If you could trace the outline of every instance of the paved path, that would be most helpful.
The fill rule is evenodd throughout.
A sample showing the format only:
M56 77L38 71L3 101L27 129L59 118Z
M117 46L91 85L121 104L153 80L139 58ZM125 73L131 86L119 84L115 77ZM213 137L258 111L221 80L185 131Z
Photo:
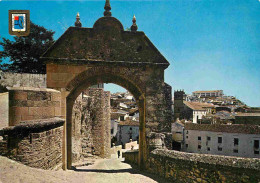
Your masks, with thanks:
M121 163L122 159L118 159L115 155L110 159L106 159L88 160L81 165L76 165L75 170L63 171L54 171L37 169L28 167L8 159L0 156L0 183L11 183L49 183L51 182L60 183L70 182L77 183L77 182L82 183L86 182L87 183L146 183L165 182L164 180L160 179L156 176L141 173L137 170L133 169L130 165L122 162Z

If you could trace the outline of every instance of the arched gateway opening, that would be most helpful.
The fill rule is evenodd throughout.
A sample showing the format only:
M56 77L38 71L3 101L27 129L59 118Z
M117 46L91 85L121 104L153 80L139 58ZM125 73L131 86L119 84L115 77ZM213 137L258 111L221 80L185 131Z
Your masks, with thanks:
M140 116L139 117L140 124L139 133L139 167L145 166L146 159L148 155L146 140L146 134L150 132L170 132L172 112L171 111L171 87L164 82L164 70L169 66L168 62L161 54L143 32L137 31L137 27L135 17L133 19L133 24L130 31L125 31L122 24L115 18L111 16L109 0L106 0L104 16L97 20L92 28L81 27L79 13L76 18L75 27L69 27L66 31L46 52L41 58L46 62L47 78L47 87L61 91L61 112L60 116L67 120L64 125L63 144L63 169L71 168L72 159L71 136L72 107L77 96L83 91L92 85L100 83L113 83L123 87L133 94L138 104Z
M139 120L140 125L139 128L139 160L140 160L139 164L142 165L144 164L145 150L146 143L145 142L145 117L144 119L145 113L145 95L138 86L136 86L134 82L129 78L128 79L118 74L111 74L117 67L112 68L108 69L108 68L104 69L103 67L96 67L83 72L77 76L68 84L67 89L70 92L66 98L66 112L67 134L67 167L71 169L72 161L72 128L71 130L72 124L72 111L74 103L76 99L79 95L81 93L91 86L101 83L111 83L116 84L124 88L130 92L134 97L138 106L140 115Z

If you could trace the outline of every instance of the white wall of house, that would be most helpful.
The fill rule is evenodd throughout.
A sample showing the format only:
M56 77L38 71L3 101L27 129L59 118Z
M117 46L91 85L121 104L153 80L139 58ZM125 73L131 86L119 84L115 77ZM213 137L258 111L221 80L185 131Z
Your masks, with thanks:
M260 143L260 134L249 134L233 133L219 132L205 131L189 130L185 130L184 133L185 144L182 151L194 153L213 154L230 156L234 156L254 158L260 158L260 151L259 144L257 148L254 148L256 142ZM219 142L218 138L222 138L222 143ZM236 139L238 139L238 144L235 144Z
M123 103L119 103L119 107L127 109L128 108L130 107L128 105Z
M118 129L119 120L117 120L111 119L111 139L112 137L116 137L116 136Z
M135 98L131 95L127 95L125 98L129 100L133 100Z
M202 116L206 116L207 112L207 110L202 110L204 111L200 110L193 110L193 123L198 123L198 119L202 119Z
M132 141L137 141L139 136L139 126L132 126L124 125L120 125L118 126L117 141L119 145L124 144L130 142L130 139L132 139Z

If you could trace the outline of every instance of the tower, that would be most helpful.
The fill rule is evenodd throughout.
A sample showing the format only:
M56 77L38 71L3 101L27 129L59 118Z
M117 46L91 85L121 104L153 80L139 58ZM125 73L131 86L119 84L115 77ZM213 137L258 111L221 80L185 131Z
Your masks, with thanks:
M185 93L184 90L176 90L178 91L174 91L174 120L175 122L177 118L182 119L182 114L184 110L184 105L183 101L185 100L184 95L185 97Z

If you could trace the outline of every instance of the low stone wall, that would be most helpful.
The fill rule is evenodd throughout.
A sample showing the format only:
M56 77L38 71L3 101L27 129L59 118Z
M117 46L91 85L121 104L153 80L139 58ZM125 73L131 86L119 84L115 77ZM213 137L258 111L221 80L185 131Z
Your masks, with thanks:
M226 182L249 182L251 183L260 181L260 159L246 158L231 157L212 155L189 153L181 152L169 150L161 150L157 149L151 152L149 162L149 172L155 173L159 175L168 179L173 182Z
M46 74L36 74L22 73L18 73L4 72L0 71L0 85L4 86L5 87L31 87L46 88Z
M127 151L122 153L122 157L125 158L125 162L130 164L134 164L137 165L138 163L138 156L139 150L129 150L131 151Z
M0 129L8 126L9 124L8 116L9 106L9 97L8 92L4 92L6 93L0 93Z
M61 117L61 94L59 91L51 89L43 88L21 87L7 87L9 94L9 126L13 126L18 124L22 121L50 118L57 117Z
M146 167L147 171L151 173L156 174L167 179L171 182L179 183L188 182L197 183L218 182L226 183L233 182L239 182L258 183L260 180L260 159L254 158L248 158L230 157L215 155L199 154L182 152L170 150L158 149L154 149L151 153ZM132 164L137 164L138 160L138 151L128 151L122 154L125 158L125 162Z
M20 162L26 165L37 168L47 169L51 169L61 167L62 161L62 146L63 126L64 120L59 118L54 118L50 119L47 119L35 121L27 121L22 124L16 125L18 126L7 127L0 130L0 136L4 137L0 142L0 155L5 156L9 158Z

